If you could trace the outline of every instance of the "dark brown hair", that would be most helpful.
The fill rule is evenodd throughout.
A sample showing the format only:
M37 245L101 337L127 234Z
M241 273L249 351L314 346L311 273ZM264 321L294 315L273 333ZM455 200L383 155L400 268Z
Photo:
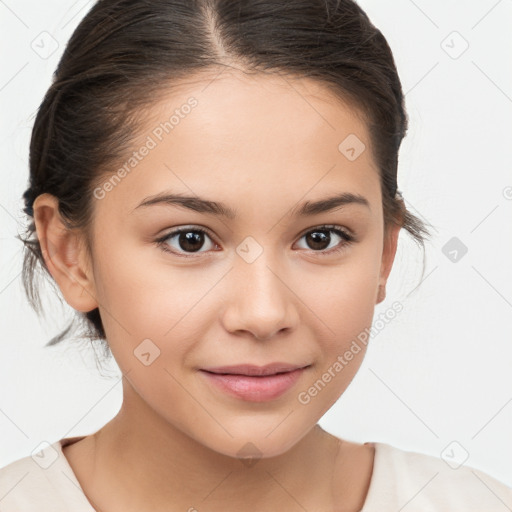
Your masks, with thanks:
M385 38L353 0L99 0L77 27L68 43L35 119L30 146L30 185L23 195L25 213L33 218L33 202L39 194L48 193L57 197L63 220L69 228L82 230L90 244L89 231L93 217L93 191L112 164L127 154L137 132L137 115L180 80L202 72L215 71L233 65L247 73L278 73L289 76L314 78L356 108L367 122L374 159L379 166L385 227L400 224L424 249L424 238L430 234L423 221L408 211L403 201L395 197L399 146L408 129L403 94L392 53ZM39 313L41 308L35 271L39 263L46 278L52 279L43 259L33 219L29 219L26 235L23 268L24 289L33 308ZM86 338L99 340L106 345L105 334L98 308L86 313L76 312L75 318L84 324ZM51 345L65 339L74 322L47 344Z

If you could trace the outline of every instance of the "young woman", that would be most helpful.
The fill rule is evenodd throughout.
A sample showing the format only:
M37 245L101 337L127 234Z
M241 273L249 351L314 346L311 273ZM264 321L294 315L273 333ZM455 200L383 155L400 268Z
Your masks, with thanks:
M428 228L406 208L397 186L398 150L408 127L401 86L389 45L354 1L102 0L86 15L69 42L35 120L30 149L30 186L24 195L26 214L33 218L26 241L25 280L28 296L36 303L35 266L40 264L54 280L66 300L88 324L91 338L103 339L123 373L123 404L118 414L102 428L85 436L62 439L0 470L0 509L4 512L72 510L76 512L185 511L327 511L457 510L500 511L512 506L512 488L466 465L455 469L440 458L400 450L384 443L352 443L322 431L317 422L345 391L361 365L367 347L361 335L371 325L375 306L384 300L401 228L422 245Z

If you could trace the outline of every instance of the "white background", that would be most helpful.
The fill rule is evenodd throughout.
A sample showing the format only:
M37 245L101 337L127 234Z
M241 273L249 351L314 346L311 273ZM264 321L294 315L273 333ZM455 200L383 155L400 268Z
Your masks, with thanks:
M408 450L439 456L454 439L470 454L465 464L482 470L512 486L512 61L512 2L508 0L455 1L451 0L360 0L360 4L384 34L393 50L405 93L411 127L401 149L398 181L409 209L436 227L428 247L423 283L413 292L421 277L422 254L403 231L385 302L376 307L375 319L398 299L405 309L373 337L361 369L346 392L319 423L337 436L359 442L380 441ZM34 112L41 101L68 38L91 4L86 1L4 1L0 2L0 35L3 59L0 69L1 134L0 199L0 467L33 451L43 440L53 442L64 437L93 433L115 415L121 405L121 385L116 363L110 364L110 378L100 377L92 352L68 341L55 348L42 348L45 342L67 325L73 310L55 300L50 290L46 296L48 319L39 319L26 302L21 286L22 245L15 237L24 223L21 197L28 180L28 145ZM53 55L43 59L32 49L45 30L60 44ZM454 236L468 247L468 253L454 263L443 252L443 247ZM470 46L459 57L465 39Z

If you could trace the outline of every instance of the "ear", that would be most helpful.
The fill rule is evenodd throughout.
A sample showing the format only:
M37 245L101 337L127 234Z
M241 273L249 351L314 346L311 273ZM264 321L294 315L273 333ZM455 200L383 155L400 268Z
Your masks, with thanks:
M391 225L388 230L384 238L382 260L380 273L379 284L376 301L376 305L380 303L386 298L386 283L392 268L396 253L399 233L401 229L401 225Z
M82 240L78 232L68 229L64 224L58 208L58 199L54 196L46 193L38 196L33 204L35 226L41 249L47 268L58 285L67 303L77 311L88 312L99 306L95 298L95 293L93 276Z

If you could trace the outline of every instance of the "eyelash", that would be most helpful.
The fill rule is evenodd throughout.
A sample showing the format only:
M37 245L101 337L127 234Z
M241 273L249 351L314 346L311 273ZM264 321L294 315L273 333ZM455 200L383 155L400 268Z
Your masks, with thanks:
M355 242L355 237L349 233L349 232L334 225L320 225L303 233L299 239L315 231L330 231L335 233L341 237L344 241L335 247L328 250L318 251L311 250L311 252L320 256L327 256L339 253L347 249L349 245ZM198 226L196 227L192 227L180 228L170 232L163 236L155 240L155 242L163 251L180 257L189 258L195 258L199 256L187 255L181 254L168 248L168 246L165 242L171 238L182 233L193 232L202 233L213 239L212 235L205 229Z

